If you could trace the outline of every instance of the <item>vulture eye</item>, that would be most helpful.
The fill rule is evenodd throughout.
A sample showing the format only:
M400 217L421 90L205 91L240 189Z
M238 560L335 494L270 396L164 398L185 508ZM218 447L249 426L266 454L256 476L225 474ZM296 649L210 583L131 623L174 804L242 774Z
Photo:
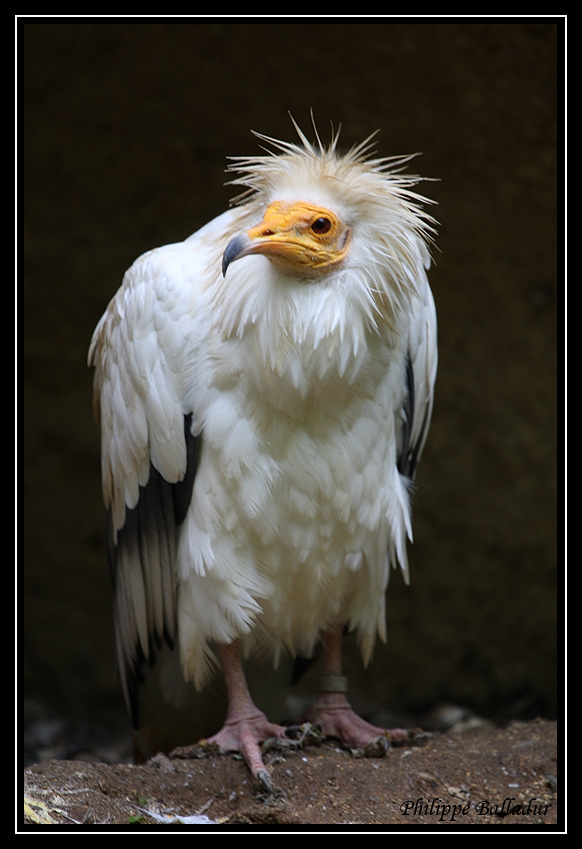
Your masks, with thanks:
M314 233L318 235L322 235L327 233L331 228L331 223L329 219L325 217L320 217L312 223L311 228Z

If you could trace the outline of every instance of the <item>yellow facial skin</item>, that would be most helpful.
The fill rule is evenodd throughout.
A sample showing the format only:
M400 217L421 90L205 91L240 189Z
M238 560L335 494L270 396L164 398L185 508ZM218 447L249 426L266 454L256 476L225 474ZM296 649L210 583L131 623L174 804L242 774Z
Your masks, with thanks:
M231 261L253 254L264 254L276 265L289 273L307 272L311 270L323 270L342 261L349 251L351 236L349 228L329 209L302 202L288 203L276 201L267 207L262 222L245 233L234 238L228 245L223 258L223 275Z

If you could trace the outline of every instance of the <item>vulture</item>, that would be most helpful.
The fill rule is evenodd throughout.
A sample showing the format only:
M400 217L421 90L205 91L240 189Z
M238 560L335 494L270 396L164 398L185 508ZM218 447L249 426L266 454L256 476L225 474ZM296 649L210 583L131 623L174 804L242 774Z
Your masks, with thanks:
M231 158L232 184L245 187L230 209L181 242L149 250L132 265L93 333L88 362L94 366L95 409L101 430L102 479L113 585L117 659L125 698L134 723L138 725L144 669L158 670L164 700L171 703L179 678L201 691L221 668L229 701L222 728L208 739L221 751L240 752L256 779L270 787L260 743L287 733L255 706L243 669L244 658L266 653L276 666L283 655L307 658L321 651L320 691L303 719L351 749L399 736L360 719L349 704L341 657L342 633L355 631L364 664L368 663L377 636L386 641L385 596L391 567L400 568L408 583L407 539L411 539L411 490L431 417L437 361L435 306L427 278L435 220L423 210L427 200L413 190L421 178L405 172L406 157L376 158L371 138L341 154L336 131L326 146L316 132L312 143L293 120L300 141L292 144L255 133L264 147L261 155ZM164 653L174 658L171 670L159 661Z

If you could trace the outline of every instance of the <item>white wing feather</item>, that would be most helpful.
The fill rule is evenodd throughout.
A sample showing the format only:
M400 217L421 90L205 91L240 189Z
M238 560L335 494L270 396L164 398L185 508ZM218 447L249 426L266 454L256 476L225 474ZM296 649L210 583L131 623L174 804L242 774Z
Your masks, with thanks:
M207 255L215 246L211 237L216 226L228 236L228 225L233 215L230 211L181 244L153 250L140 257L127 272L121 286L96 328L89 352L89 363L95 366L95 409L101 425L101 447L103 494L108 513L110 557L115 588L115 612L118 658L127 702L134 711L133 678L138 675L141 659L151 658L152 640L159 645L163 638L172 646L176 637L176 525L172 486L183 479L188 465L184 417L193 412L185 407L185 379L192 389L201 360L198 351L208 317L197 312L204 282L208 280Z
M410 442L414 455L414 470L420 458L427 436L431 419L434 399L434 390L438 361L437 338L437 320L434 299L428 282L424 288L422 305L415 313L411 324L409 344L409 354L414 376L414 408L410 431Z

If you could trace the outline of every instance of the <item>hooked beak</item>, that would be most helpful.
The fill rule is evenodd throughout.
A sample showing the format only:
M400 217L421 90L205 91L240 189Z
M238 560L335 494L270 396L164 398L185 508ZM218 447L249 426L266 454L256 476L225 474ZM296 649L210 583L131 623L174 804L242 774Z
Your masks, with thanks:
M222 260L222 273L224 277L230 263L253 252L252 250L253 244L247 233L241 233L234 237L228 244L224 252Z

